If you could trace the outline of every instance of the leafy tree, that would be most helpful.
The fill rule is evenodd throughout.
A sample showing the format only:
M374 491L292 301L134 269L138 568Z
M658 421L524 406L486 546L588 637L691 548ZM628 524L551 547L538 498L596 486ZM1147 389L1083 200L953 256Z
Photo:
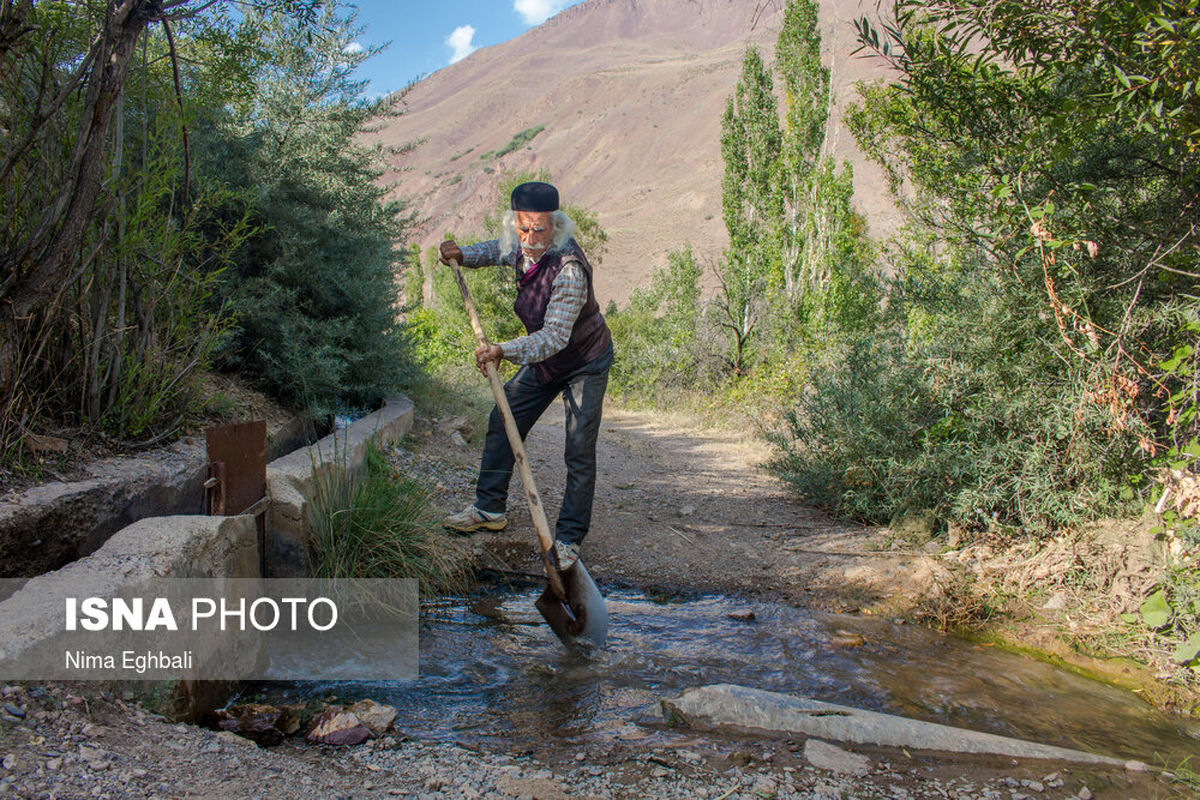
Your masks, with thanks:
M716 319L732 340L732 369L739 374L746 372L753 338L763 338L766 353L787 353L832 333L838 325L859 324L848 311L869 315L875 299L868 277L872 257L861 220L851 207L851 175L847 165L839 173L830 157L822 158L830 98L828 69L821 65L816 3L809 0L789 0L777 43L774 73L779 76L784 102L781 122L772 79L756 50L747 51L741 77L722 120L722 154L724 159L723 210L731 247L717 270L719 289L715 306Z
M1195 209L1200 196L1200 106L1195 101L1200 28L1197 1L1038 3L1031 0L945 0L929 3L898 0L883 36L867 21L859 22L861 40L900 68L905 98L881 89L870 94L861 130L898 177L911 174L925 224L950 238L950 253L977 253L977 268L962 274L966 281L990 280L996 300L1015 310L1008 348L988 358L977 352L968 361L1004 409L1027 408L990 436L984 456L1013 450L1019 437L1027 455L1023 462L973 464L959 497L968 503L1000 484L1019 502L1021 522L1036 513L1058 526L1112 511L1152 484L1178 559L1159 575L1157 589L1132 619L1147 621L1158 646L1174 647L1174 664L1200 670L1200 572L1196 565L1200 378L1196 369L1200 322L1196 307L1200 261ZM944 331L948 316L926 306L921 316ZM1049 418L1059 430L1057 448L1043 438Z
M1182 126L1146 124L1155 114L1120 77L1116 67L1156 35L1146 24L1182 27L1154 21L1127 4L1055 7L1029 2L899 2L883 35L867 21L860 23L862 39L900 70L897 83L864 89L864 105L850 117L859 142L886 167L914 223L891 252L897 278L888 295L888 317L853 358L829 362L819 376L829 395L864 400L817 409L818 397L804 403L794 419L787 470L812 493L822 484L832 504L873 519L888 518L904 495L970 527L1011 526L1040 532L1120 510L1170 425L1174 389L1157 365L1178 354L1177 368L1186 369L1187 350L1179 350L1181 324L1194 317L1196 242L1189 214L1197 195L1195 161ZM1105 47L1078 22L1105 17ZM848 416L874 410L898 412L899 419ZM822 461L847 464L841 475L822 474ZM871 403L872 399L905 396L910 404Z
M728 101L722 120L721 150L725 168L722 184L723 217L730 241L729 249L716 270L719 286L717 302L719 324L729 333L733 344L731 367L740 375L747 366L747 347L759 322L764 293L770 285L778 285L779 252L773 234L784 210L777 187L780 169L779 156L782 139L771 78L756 48L749 48L744 58L742 72L733 95Z
M611 378L614 391L629 397L667 402L670 394L687 389L708 388L715 382L708 368L711 362L703 332L705 320L700 311L700 278L703 272L690 247L669 253L667 268L654 268L649 287L634 290L626 310L611 308L605 313L614 337L619 344Z
M266 59L254 70L251 101L233 109L228 117L216 119L203 159L206 166L249 198L249 208L257 233L241 248L216 298L235 312L237 321L219 355L221 366L248 375L286 402L317 411L367 407L398 386L406 364L398 319L396 262L404 255L393 250L410 220L403 203L385 200L386 188L376 181L382 173L381 151L362 144L357 136L371 121L387 113L388 100L363 100L363 82L353 79L353 68L370 53L356 53L346 48L358 32L352 16L327 3L315 29L279 12L249 10L245 19L261 40Z
M775 69L782 81L784 93L784 118L780 154L779 184L772 189L781 192L782 214L779 219L783 286L788 298L795 303L807 285L818 285L824 273L823 252L824 237L822 188L825 184L814 179L824 142L830 100L829 71L820 61L820 35L817 29L817 7L813 2L789 2L785 10L784 22L777 40Z
M646 290L633 290L629 306L634 310L654 314L661 312L662 326L668 340L677 346L685 345L695 337L698 324L701 292L699 283L702 271L690 246L686 246L681 250L672 251L668 256L667 269L655 268L652 273L650 287Z
M227 37L218 4L196 2L2 2L0 10L0 192L6 212L0 228L0 443L6 450L34 424L98 425L121 439L170 436L189 402L191 376L205 365L221 320L204 310L211 277L244 233L241 217L215 211L226 203L223 189L192 169L188 136L199 105L222 106L229 83L221 66L243 62L246 42ZM312 0L277 0L273 6L306 22L311 20Z

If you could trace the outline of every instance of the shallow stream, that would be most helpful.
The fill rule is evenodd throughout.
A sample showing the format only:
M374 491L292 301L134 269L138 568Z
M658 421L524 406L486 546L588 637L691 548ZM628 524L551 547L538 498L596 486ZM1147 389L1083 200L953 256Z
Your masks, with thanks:
M297 702L333 694L342 702L368 698L397 707L396 728L415 737L494 745L509 749L638 736L639 722L661 721L657 702L696 685L732 683L1119 757L1173 765L1200 750L1200 724L1163 715L1132 694L1064 671L1036 660L910 626L855 616L819 614L791 607L712 596L664 599L618 590L607 595L611 626L607 648L591 657L570 654L542 621L533 604L541 587L449 599L424 608L420 637L420 677L412 681L376 683L267 683L246 692L269 703Z

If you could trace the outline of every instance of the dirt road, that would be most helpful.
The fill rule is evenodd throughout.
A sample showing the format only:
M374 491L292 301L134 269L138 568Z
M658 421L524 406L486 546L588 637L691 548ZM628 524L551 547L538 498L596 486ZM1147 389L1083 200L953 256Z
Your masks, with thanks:
M762 468L771 453L765 442L742 431L697 428L694 419L655 412L633 411L608 407L598 445L598 479L592 527L584 547L584 559L596 579L614 585L626 584L649 590L761 594L826 610L886 609L888 597L910 596L920 580L928 580L929 560L924 554L879 549L889 541L885 531L844 522L792 500L782 485ZM564 478L562 409L556 404L530 432L527 445L542 501L552 524L561 501ZM515 478L510 491L510 526L501 533L476 535L481 545L510 569L537 572L539 565L532 550L535 537L519 479ZM470 502L478 454L476 447L438 450L439 459L454 466L441 493L448 508ZM433 444L440 437L427 431L415 437Z

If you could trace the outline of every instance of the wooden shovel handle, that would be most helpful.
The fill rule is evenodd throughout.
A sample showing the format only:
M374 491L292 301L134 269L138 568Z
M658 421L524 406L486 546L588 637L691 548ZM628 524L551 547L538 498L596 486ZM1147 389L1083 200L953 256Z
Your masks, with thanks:
M553 544L553 539L522 440L494 363L490 361L485 366L496 405L501 414L516 466L520 475L541 549L547 577L551 590L560 601L567 603L565 587L550 555ZM480 345L490 345L481 323L462 272L456 260L450 259L449 264L457 283L474 332Z

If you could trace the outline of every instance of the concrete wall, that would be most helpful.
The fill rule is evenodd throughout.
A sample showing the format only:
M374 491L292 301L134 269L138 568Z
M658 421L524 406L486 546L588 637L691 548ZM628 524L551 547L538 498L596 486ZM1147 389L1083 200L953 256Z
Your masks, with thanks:
M203 483L207 475L205 446L193 440L180 442L167 449L135 457L108 459L88 466L91 477L82 481L46 483L0 502L0 577L31 577L95 552L111 535L141 518L166 514L203 514L204 493Z
M68 597L161 596L163 580L177 578L257 577L260 573L258 529L254 516L231 517L179 516L143 519L119 531L94 553L56 570L34 578L0 604L0 660L12 663L44 663L46 655L64 652L64 599ZM161 684L142 685L138 688L160 687L168 700L167 711L179 718L191 719L224 701L236 687L229 681L173 681L163 688ZM258 659L258 652L233 652L234 648L258 647L255 640L219 637L198 648L196 668L202 672L217 660Z

